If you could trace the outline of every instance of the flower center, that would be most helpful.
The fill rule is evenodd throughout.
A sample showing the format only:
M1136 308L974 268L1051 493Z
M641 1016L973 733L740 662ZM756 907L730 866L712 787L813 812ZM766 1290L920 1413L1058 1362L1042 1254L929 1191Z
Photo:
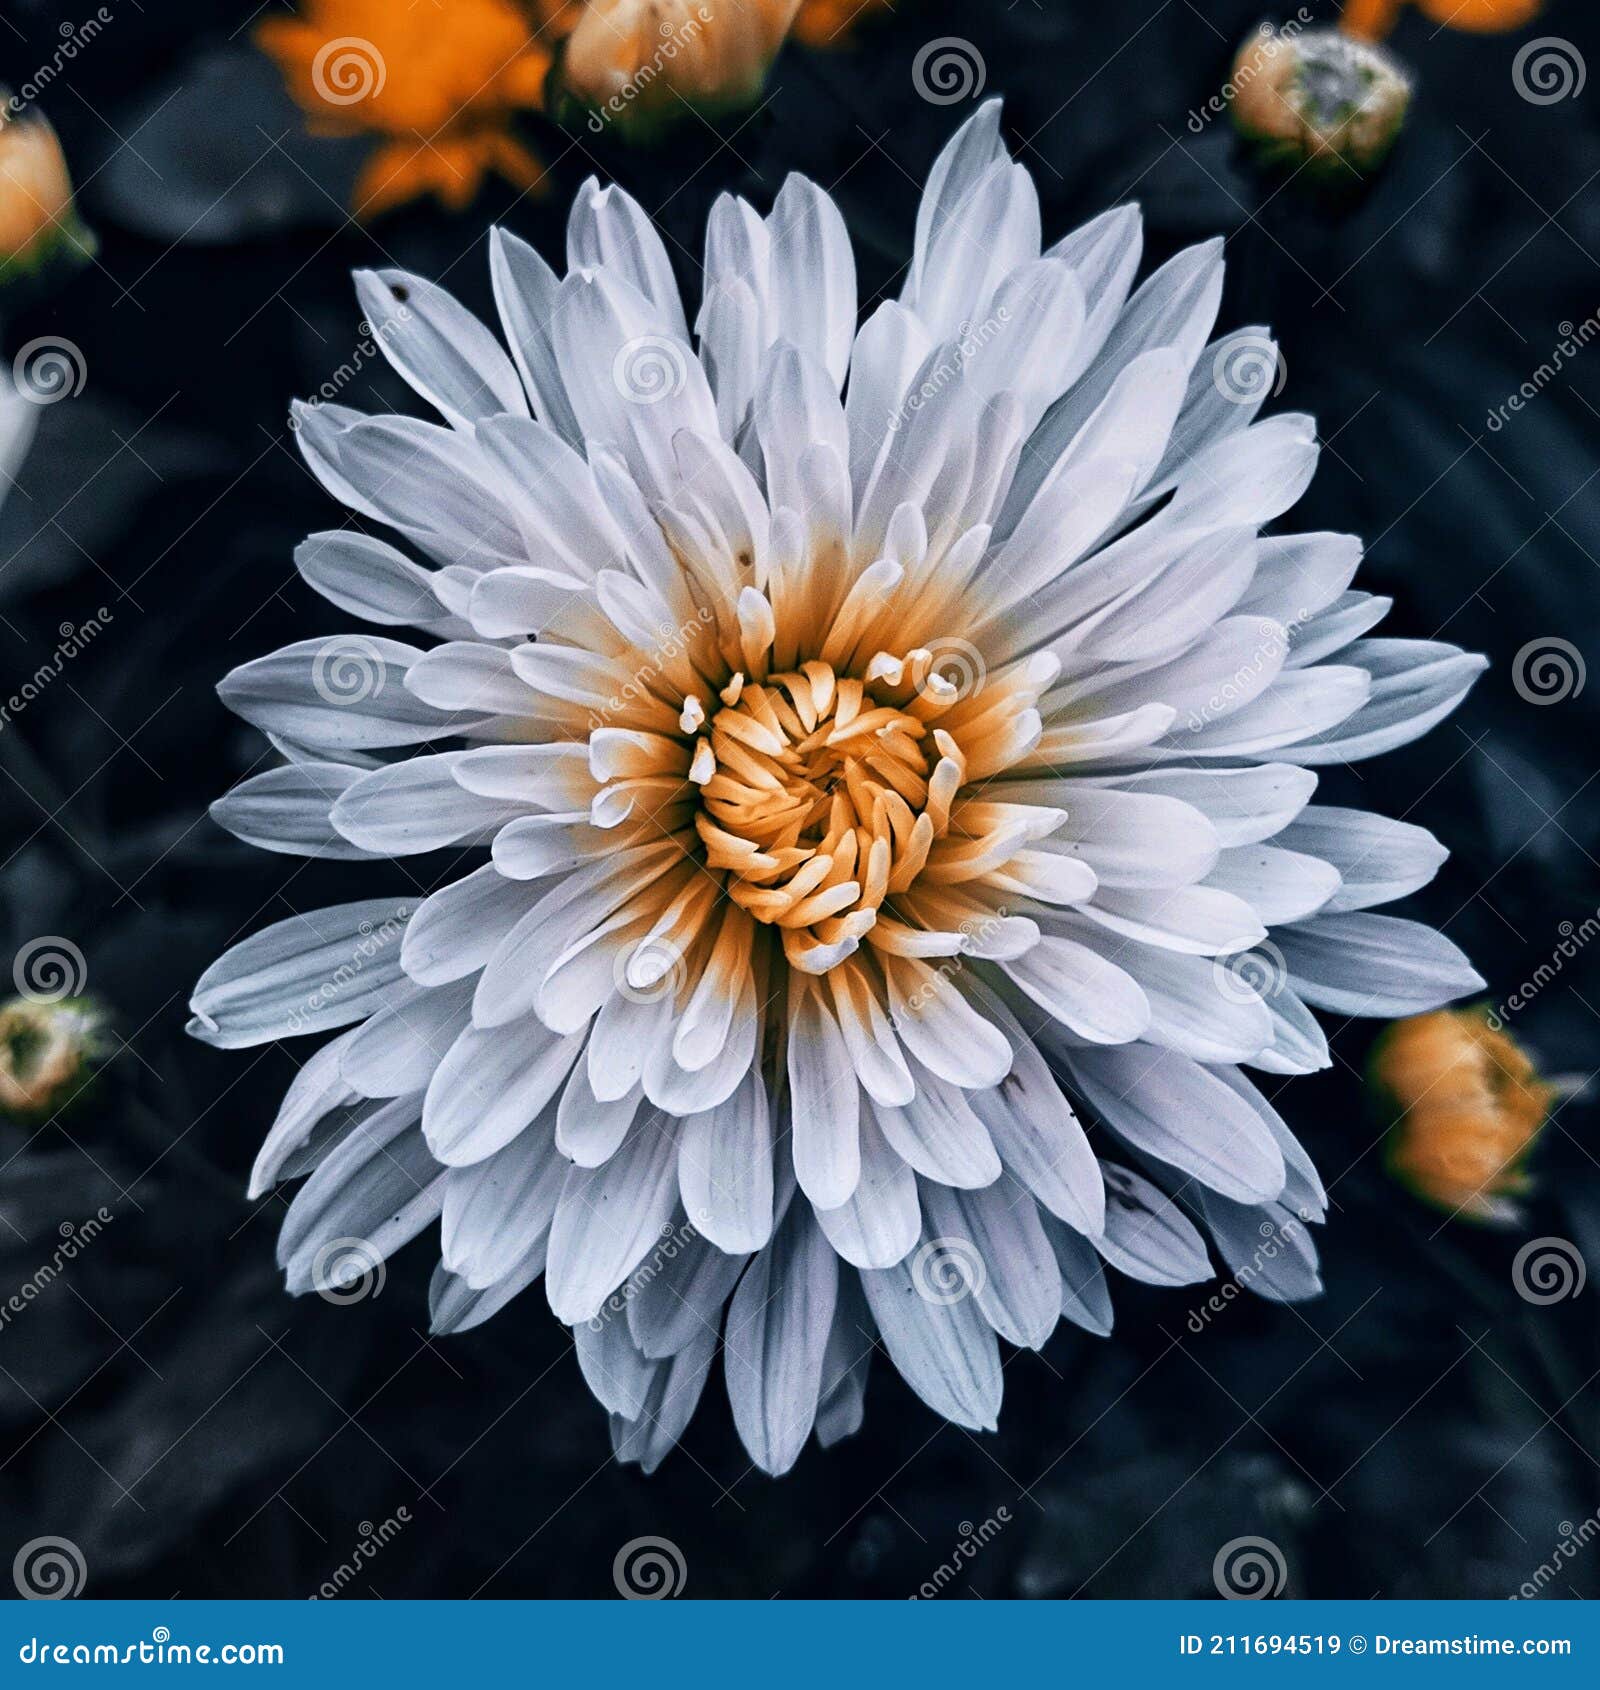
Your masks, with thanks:
M780 928L792 963L818 973L849 952L874 923L886 896L909 888L925 864L931 847L948 826L951 804L965 776L965 760L952 737L929 722L943 704L936 688L887 703L862 679L838 675L829 663L814 661L756 684L735 676L697 745L690 778L701 787L702 808L695 822L712 868L728 871L728 892L757 919ZM906 691L899 674L885 692Z

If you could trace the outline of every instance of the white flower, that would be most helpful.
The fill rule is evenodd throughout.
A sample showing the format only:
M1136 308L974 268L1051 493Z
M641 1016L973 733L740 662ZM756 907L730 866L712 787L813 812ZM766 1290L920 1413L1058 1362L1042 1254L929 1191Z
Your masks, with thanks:
M771 1473L856 1428L876 1342L931 1408L971 1429L995 1426L1002 1385L998 1340L1038 1348L1062 1316L1102 1334L1112 1318L1101 1262L1155 1285L1209 1278L1208 1247L1267 1297L1296 1300L1320 1289L1306 1226L1326 1204L1309 1158L1239 1065L1283 1076L1328 1064L1311 1008L1393 1017L1438 1005L1481 984L1455 947L1430 929L1366 912L1427 882L1445 853L1420 827L1310 802L1314 769L1402 745L1452 709L1482 664L1444 644L1363 638L1387 604L1348 589L1361 546L1340 534L1259 535L1301 495L1317 457L1308 417L1254 418L1269 383L1224 379L1235 337L1206 345L1223 282L1220 242L1184 251L1129 295L1141 248L1137 210L1114 209L1043 253L1035 185L1005 153L992 103L960 130L932 171L904 293L858 324L854 268L843 219L826 193L791 177L769 218L726 196L713 208L695 352L663 242L625 193L586 185L571 216L565 280L503 230L493 240L494 288L510 353L437 286L395 271L357 277L363 309L388 357L447 424L302 408L299 443L325 488L425 561L348 528L312 536L297 556L306 579L344 610L431 636L425 648L386 635L309 640L234 671L221 694L288 757L216 806L222 824L265 848L361 860L487 846L491 860L427 896L408 890L283 921L229 951L196 988L194 1032L224 1048L345 1027L306 1062L259 1157L253 1190L311 1171L288 1211L279 1256L297 1293L329 1239L363 1238L381 1256L443 1217L433 1321L444 1332L481 1322L541 1275L624 1458L653 1468L684 1430L721 1342L735 1421L754 1461Z

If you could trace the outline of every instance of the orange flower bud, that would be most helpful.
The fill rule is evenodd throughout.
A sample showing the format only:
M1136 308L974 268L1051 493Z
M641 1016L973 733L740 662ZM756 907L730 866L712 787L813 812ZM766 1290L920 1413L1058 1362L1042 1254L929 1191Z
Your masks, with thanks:
M1529 1188L1524 1164L1558 1094L1555 1086L1541 1079L1531 1059L1483 1007L1431 1012L1394 1023L1375 1045L1368 1078L1395 1118L1387 1145L1389 1171L1416 1195L1436 1207L1482 1222L1509 1221L1517 1215L1512 1199Z
M1411 94L1411 82L1396 60L1382 49L1334 29L1276 30L1265 24L1242 45L1230 76L1234 122L1239 131L1280 162L1347 174L1372 171L1387 154L1403 124Z
M44 1003L16 997L0 1007L0 1114L22 1121L39 1120L69 1105L86 1087L102 1051L103 1016L88 999L76 998Z
M93 247L73 208L73 189L65 158L53 128L43 116L31 113L14 117L0 104L0 277L36 268L65 243L84 256Z
M755 99L795 16L800 0L590 0L568 41L563 76L568 93L592 110L591 128L613 120L635 129L648 128L691 105L710 111L735 107Z

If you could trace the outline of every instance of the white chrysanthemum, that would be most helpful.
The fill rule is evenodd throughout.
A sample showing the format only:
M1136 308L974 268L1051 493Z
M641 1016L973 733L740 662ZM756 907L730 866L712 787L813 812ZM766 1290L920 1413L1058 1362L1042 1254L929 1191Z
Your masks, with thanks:
M355 635L303 642L231 673L221 693L289 759L217 805L222 824L265 848L358 860L484 846L491 859L426 897L411 889L290 919L237 945L199 983L194 1031L221 1047L348 1027L307 1061L259 1158L254 1189L311 1172L289 1209L279 1254L296 1293L328 1277L327 1260L383 1256L443 1216L434 1324L451 1332L484 1320L541 1275L624 1458L653 1468L684 1430L721 1342L735 1419L753 1460L771 1473L856 1428L876 1344L934 1410L970 1428L994 1427L1002 1393L999 1341L1037 1348L1062 1316L1102 1334L1112 1321L1101 1261L1154 1285L1209 1278L1208 1247L1270 1298L1301 1299L1320 1288L1305 1225L1325 1211L1314 1167L1240 1065L1283 1076L1327 1065L1313 1006L1341 1016L1423 1011L1481 984L1455 947L1429 929L1365 912L1427 882L1445 853L1421 828L1310 802L1317 766L1373 755L1417 736L1458 702L1482 664L1446 645L1363 637L1388 605L1348 589L1361 547L1340 534L1260 535L1304 490L1317 454L1309 418L1254 420L1277 360L1259 329L1207 344L1223 281L1220 242L1182 252L1129 295L1141 248L1138 212L1115 209L1042 253L1035 185L1005 151L989 104L946 147L923 198L907 285L859 328L846 226L825 192L791 177L768 219L731 197L713 209L695 351L663 243L625 193L586 185L571 216L565 280L503 231L493 240L494 289L510 351L435 285L394 271L357 277L362 306L385 353L448 426L323 406L298 412L300 446L326 489L427 562L348 528L311 537L297 559L311 585L368 621L420 627L428 645Z

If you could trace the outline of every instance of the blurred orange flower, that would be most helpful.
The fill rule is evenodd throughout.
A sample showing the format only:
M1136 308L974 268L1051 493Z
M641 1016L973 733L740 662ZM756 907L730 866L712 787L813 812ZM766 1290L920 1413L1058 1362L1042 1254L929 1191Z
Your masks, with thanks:
M1427 1013L1394 1023L1375 1045L1370 1074L1374 1088L1396 1116L1388 1142L1389 1170L1417 1196L1439 1208L1480 1221L1510 1221L1517 1215L1511 1199L1528 1189L1525 1161L1558 1095L1557 1087L1541 1079L1532 1060L1483 1007Z
M84 256L93 250L93 242L75 214L69 169L54 129L42 115L31 113L0 118L0 280L16 272L31 271L62 247ZM0 87L0 103L7 99L6 90Z
M754 98L788 33L815 47L838 43L861 14L887 9L891 0L443 0L431 7L390 0L302 0L296 16L267 19L256 28L256 43L277 62L289 89L317 132L379 138L353 190L354 210L367 217L430 191L453 210L465 206L491 171L528 190L540 186L544 168L510 128L516 111L545 108L557 46L566 40L562 86L604 122L616 118L642 127L685 103L713 110Z
M563 67L564 86L577 100L606 118L621 120L638 130L687 103L705 109L736 105L755 97L795 18L799 0L588 0L569 40Z
M893 0L803 0L793 24L792 34L797 41L812 47L839 46L858 21L872 14L890 9Z
M382 138L354 186L354 208L365 217L429 191L453 209L466 205L491 170L526 189L539 185L543 166L509 131L514 111L540 105L555 39L577 9L567 0L539 0L532 13L512 0L450 0L448 12L393 0L304 0L296 17L267 19L257 26L255 40L277 63L291 92L317 131L339 135L372 134Z
M1417 9L1437 25L1473 32L1492 33L1516 30L1531 21L1542 9L1543 0L1411 0ZM1347 0L1342 16L1342 25L1347 32L1372 41L1383 40L1396 25L1406 0Z

